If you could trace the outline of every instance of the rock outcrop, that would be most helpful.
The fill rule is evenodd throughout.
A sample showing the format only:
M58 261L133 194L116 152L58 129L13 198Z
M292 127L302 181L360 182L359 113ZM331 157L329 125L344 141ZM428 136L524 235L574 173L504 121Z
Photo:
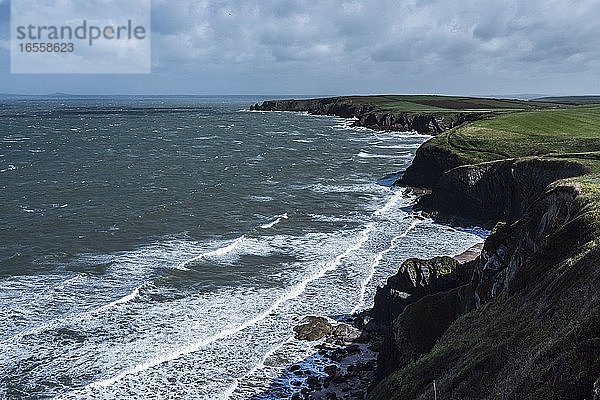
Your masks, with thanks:
M331 98L300 100L280 100L266 101L261 104L256 104L249 107L253 111L285 111L306 112L317 115L330 115L345 118L355 118L354 126L358 126L376 130L389 131L415 131L419 133L435 135L462 124L489 116L489 112L405 112L396 112L381 110L371 104L354 104L350 98L338 97Z
M571 181L560 181L553 184L537 199L532 202L518 221L512 224L500 224L486 242L482 255L475 265L472 281L466 286L426 297L407 307L394 322L394 336L399 354L406 354L405 348L417 352L404 358L398 369L377 385L370 395L372 399L429 399L433 397L433 381L436 381L437 396L446 399L581 399L592 398L595 383L600 373L600 297L597 288L600 281L597 208L578 184ZM420 352L413 339L420 332L428 332L435 340L433 347ZM457 299L470 301L457 304Z
M450 257L436 257L430 260L410 259L404 262L396 275L389 278L385 286L378 288L371 316L374 318L372 322L383 335L383 340L378 358L378 377L382 378L431 349L437 338L456 317L450 318L444 315L447 310L440 312L441 308L433 306L444 304L454 308L461 290L454 291L470 282L473 272L473 262L462 264ZM466 306L456 308L468 308ZM446 324L441 322L447 320Z
M428 211L435 211L443 215L458 215L472 220L482 225L492 226L498 221L511 223L522 216L529 205L541 196L551 183L560 179L584 175L587 171L583 165L573 161L532 158L528 159L513 159L487 162L474 165L465 165L452 168L442 174L433 187L432 193L421 198L419 202L419 207Z
M418 206L443 216L456 215L495 227L485 243L481 254L452 286L428 285L424 296L399 299L393 295L402 287L411 286L412 280L402 280L405 267L380 290L372 314L389 326L378 362L378 375L382 379L371 392L370 399L429 399L434 397L433 386L435 380L438 399L587 399L597 395L597 382L600 371L600 296L597 289L600 279L598 260L600 256L600 214L595 193L574 178L590 172L581 164L570 160L542 158L508 159L469 165L457 155L440 147L424 145L402 182L432 188L431 194L422 197Z

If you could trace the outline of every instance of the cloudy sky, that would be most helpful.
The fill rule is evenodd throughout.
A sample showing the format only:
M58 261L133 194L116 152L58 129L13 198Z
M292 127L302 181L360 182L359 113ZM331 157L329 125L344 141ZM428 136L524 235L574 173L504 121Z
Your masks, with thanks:
M152 73L148 75L26 75L10 74L9 40L10 34L10 5L8 0L0 0L0 93L165 94L226 94L317 95L387 93L424 93L498 95L529 93L544 94L600 94L600 0L395 0L222 0L152 0Z

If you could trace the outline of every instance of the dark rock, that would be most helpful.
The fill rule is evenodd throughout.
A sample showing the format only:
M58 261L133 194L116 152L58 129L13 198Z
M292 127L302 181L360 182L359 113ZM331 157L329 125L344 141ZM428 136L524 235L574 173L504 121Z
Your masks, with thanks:
M355 344L353 344L345 347L345 351L349 354L355 354L361 352L360 346Z
M404 262L397 273L388 279L385 286L377 289L372 315L379 324L388 325L398 316L407 305L427 295L456 288L469 282L472 274L472 265L461 265L454 259L450 257L436 257L430 260L409 259Z
M333 331L333 327L326 318L313 316L310 316L305 318L303 322L299 326L294 327L295 335L296 339L301 340L313 341L321 339L326 336L330 335Z
M337 374L338 368L336 365L328 365L324 367L324 372L331 378L335 376Z
M373 319L372 316L371 316L367 314L363 314L357 316L354 321L356 327L360 329L364 327Z
M300 365L296 364L289 367L289 371L292 372L299 370L301 368Z
M454 290L471 282L475 265L475 261L463 264L450 257L436 257L429 260L409 259L404 262L396 275L389 278L385 286L377 289L374 306L371 313L379 327L382 340L377 344L378 354L377 376L381 379L394 371L400 366L415 360L421 355L430 350L435 342L455 318L474 307L473 296L467 296L459 301L456 297L466 289L436 300L435 305L424 303L414 306L413 310L422 310L424 315L406 310L410 306L425 301L433 301L431 297ZM448 301L449 307L442 307L438 311L438 306L445 306L444 301ZM435 314L437 318L423 318ZM400 328L401 323L407 325ZM396 322L400 317L402 322ZM448 316L443 315L448 311Z
M331 355L331 359L337 362L341 362L344 358L348 356L348 352L344 349L343 348L339 348L335 350L334 350Z
M308 376L307 380L307 384L312 391L316 391L322 388L321 380L320 379L314 376Z
M480 258L473 263L473 279L461 287L427 296L406 306L387 334L395 340L379 354L396 354L395 364L387 365L390 376L374 387L370 395L372 400L403 399L429 399L433 397L432 378L436 378L438 398L519 399L581 399L598 397L598 377L600 373L600 295L597 288L600 283L598 232L598 209L589 194L582 196L582 187L567 180L554 183L538 191L539 186L531 180L544 163L532 162L520 165L509 175L503 175L506 182L490 185L488 194L490 207L506 207L504 211L493 211L508 218L516 218L515 222L499 224L486 242ZM524 191L512 200L496 200L510 193L517 193L523 182L529 182L531 192ZM527 164L533 170L520 172ZM540 173L539 180L543 181L547 175ZM509 182L513 179L524 180L520 183Z
M483 225L491 226L498 221L511 223L517 220L534 201L538 199L552 182L560 179L584 175L588 169L579 163L566 160L528 159L524 160L504 160L457 167L442 174L434 185L432 193L419 199L419 207L428 210L435 210L439 215L451 216L458 215Z
M342 343L350 343L358 339L361 334L360 330L349 325L341 323L335 326L331 334L333 338Z

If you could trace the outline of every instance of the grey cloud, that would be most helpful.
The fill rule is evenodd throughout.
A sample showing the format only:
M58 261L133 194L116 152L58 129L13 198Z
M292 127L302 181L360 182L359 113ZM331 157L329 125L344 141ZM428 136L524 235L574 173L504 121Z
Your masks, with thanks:
M550 82L554 79L564 79L556 86L569 87L561 74L568 72L577 86L576 72L581 76L581 88L589 88L588 82L597 76L596 68L600 62L600 25L595 21L600 13L600 2L593 0L568 1L562 0L466 0L460 1L438 0L250 0L242 2L231 0L153 0L153 59L157 77L187 77L188 85L178 88L182 91L205 87L203 81L210 79L212 85L229 86L242 70L246 79L239 91L261 92L265 87L285 92L308 90L306 82L314 82L314 87L331 92L356 91L459 91L484 85L479 92L490 93L496 90L518 91L538 81ZM527 91L544 92L544 88L530 87ZM6 0L0 0L0 12L7 7ZM154 78L148 77L150 88Z

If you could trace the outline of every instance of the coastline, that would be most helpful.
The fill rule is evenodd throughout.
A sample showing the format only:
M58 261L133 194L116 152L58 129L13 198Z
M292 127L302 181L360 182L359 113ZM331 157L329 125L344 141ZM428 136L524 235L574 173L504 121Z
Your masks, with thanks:
M379 381L378 362L381 358L380 351L385 351L387 336L388 322L371 308L354 315L347 315L335 321L319 316L309 316L295 328L296 339L310 341L314 349L315 355L309 359L289 366L287 371L300 379L296 381L290 380L290 385L297 385L301 389L290 398L294 400L309 399L335 400L340 399L367 399L369 390ZM452 257L437 257L433 259L453 259L457 261L457 269L464 268L479 257L483 246L483 242L467 249L463 252ZM400 269L400 271L413 263L418 259L408 259ZM387 285L379 290L394 291ZM418 260L425 266L430 260ZM393 281L400 274L390 277Z
M282 100L266 101L261 104L255 104L250 107L250 111L285 111L306 112L313 115L327 115L355 119L352 126L367 128L378 131L414 131L420 134L436 135L463 123L488 117L493 114L486 112L460 112L442 111L434 113L416 112L397 112L381 110L374 106L367 104L357 104L350 98L339 97L328 99L294 100Z
M486 151L485 135L475 147L458 147L449 139L456 129L420 146L414 162L397 184L424 188L430 191L419 199L417 206L439 219L462 218L494 229L483 245L480 255L475 249L458 257L463 263L447 257L427 260L408 260L377 294L375 304L363 329L375 325L382 335L375 380L366 390L368 399L429 399L435 395L450 399L469 398L495 399L500 397L541 399L550 398L571 399L600 398L600 349L595 340L600 334L597 321L600 301L593 288L598 275L594 262L600 252L597 236L600 230L596 155L581 156L577 151L561 157L560 150L582 146L577 140L571 145L556 141L557 151L547 156L529 156L521 150L530 151L546 142L534 143L525 148L509 134L505 153ZM537 115L535 110L495 118L492 122L461 125L458 132L473 132L477 127L518 121L520 129L530 129L528 119ZM556 116L586 113L586 109L550 110ZM298 104L288 102L267 106L297 108ZM538 386L527 385L532 379L552 383ZM585 118L597 118L588 112ZM548 135L556 135L550 126ZM588 310L574 315L574 310Z
M328 316L313 315L307 317L294 328L296 340L304 341L314 349L314 354L305 360L288 366L281 379L296 390L290 399L296 400L305 399L367 399L369 391L380 379L377 369L379 354L385 344L389 321L384 322L373 311L374 307L349 315L345 315L332 319ZM330 115L354 121L351 126L381 131L402 131L386 125L364 126L359 118L334 109L329 112L320 112L313 109L289 110L288 103L278 103L277 107L267 110L256 105L251 106L251 111L279 111L307 113L311 115ZM457 254L446 256L441 258L455 261L457 265L467 264L479 257L483 247L482 241ZM406 186L403 190L403 196L416 195L415 204L420 197L431 192L427 190ZM411 258L400 266L397 274L417 259ZM419 212L415 219L426 218ZM396 180L402 176L395 172ZM430 260L418 260L426 264ZM419 133L433 133L427 130ZM276 387L272 390L276 397ZM423 296L418 294L415 298ZM388 277L393 279L395 275Z

